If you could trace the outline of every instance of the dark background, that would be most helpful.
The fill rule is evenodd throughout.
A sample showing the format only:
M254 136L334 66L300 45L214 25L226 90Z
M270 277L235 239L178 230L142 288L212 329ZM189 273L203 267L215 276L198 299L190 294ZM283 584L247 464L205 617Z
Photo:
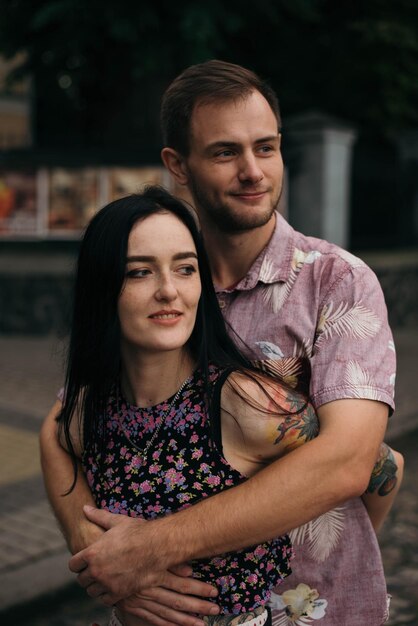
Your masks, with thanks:
M33 150L0 154L0 164L26 160L37 163L64 162L90 163L131 162L138 164L158 163L161 144L158 115L160 96L170 80L188 65L216 57L247 66L266 78L278 92L284 121L284 140L286 136L286 120L301 112L320 111L351 123L359 133L354 152L351 188L350 247L355 249L404 247L417 244L414 211L416 160L406 165L400 161L400 141L418 126L418 3L414 0L273 0L200 0L123 0L93 0L87 4L84 0L0 0L0 53L8 57L24 51L27 59L10 75L10 83L25 76L31 76Z

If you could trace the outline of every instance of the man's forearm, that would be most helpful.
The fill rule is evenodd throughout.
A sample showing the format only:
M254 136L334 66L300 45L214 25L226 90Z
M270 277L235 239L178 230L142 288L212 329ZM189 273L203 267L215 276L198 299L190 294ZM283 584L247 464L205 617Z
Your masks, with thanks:
M393 504L400 487L403 478L404 460L401 454L383 443L380 450L379 457L375 465L368 488L362 498L367 510L374 528L378 533Z
M294 452L264 469L250 479L238 486L206 499L193 506L174 515L158 521L161 525L158 533L167 538L164 543L170 546L172 563L199 558L205 558L240 549L280 536L322 514L355 495L359 495L360 489L354 491L351 481L346 482L344 472L337 469L331 473L325 466L307 469L304 478L300 480L301 465L309 466L310 459L314 460L317 446L311 445L312 450L307 449L308 443L300 454Z
M315 518L350 498L362 495L367 485L387 423L387 407L377 402L352 400L330 403L320 410L321 432L318 437L270 465L237 487L218 494L172 516L159 521L161 535L166 537L170 552L169 558L174 562L182 562L195 558L204 558L239 549L277 537ZM352 411L359 417L347 419ZM366 424L370 408L370 428Z
M277 537L333 508L340 503L365 491L385 431L387 420L387 407L378 402L358 400L345 400L327 404L318 410L321 428L320 435L272 464L238 486L202 500L193 506L161 519L148 522L95 509L85 511L87 517L108 530L98 541L72 558L69 565L73 572L79 572L78 582L109 605L148 587L165 586L165 571L178 564L241 549Z
M78 552L100 537L103 531L93 523L86 519L82 508L84 504L95 505L92 495L80 466L74 488L71 492L66 495L73 482L74 470L70 455L59 444L57 436L57 425L54 419L60 409L60 403L57 402L45 420L41 430L40 437L41 461L46 489L50 503L60 525L69 548L72 553Z

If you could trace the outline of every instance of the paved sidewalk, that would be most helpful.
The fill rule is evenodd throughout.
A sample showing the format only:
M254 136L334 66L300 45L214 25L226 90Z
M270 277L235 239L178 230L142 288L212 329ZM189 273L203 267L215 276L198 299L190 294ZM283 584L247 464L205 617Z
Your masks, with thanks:
M65 588L74 579L67 568L68 555L66 547L47 504L41 476L38 449L38 432L42 419L55 400L55 392L62 384L62 365L64 345L55 337L40 338L0 336L0 582L0 612L38 598L43 594ZM406 433L418 431L418 398L416 392L418 377L418 331L399 330L394 334L398 352L397 413L390 423L387 440L392 440ZM418 569L410 569L410 574L416 581ZM79 623L75 620L67 623L75 626ZM415 493L410 495L415 503Z
M67 549L45 497L38 452L38 433L42 419L54 401L54 390L59 388L62 383L62 358L58 354L59 344L56 338L26 338L0 337L0 344L0 531L0 610L19 604L66 585L73 579L66 565Z

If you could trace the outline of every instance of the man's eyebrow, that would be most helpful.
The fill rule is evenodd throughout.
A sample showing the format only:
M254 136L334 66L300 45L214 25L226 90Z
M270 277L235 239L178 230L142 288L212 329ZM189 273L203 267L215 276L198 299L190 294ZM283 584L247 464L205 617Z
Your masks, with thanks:
M227 141L220 140L207 145L205 149L205 151L209 152L216 149L221 148L235 148L241 145L237 142Z
M226 148L239 148L241 144L238 142L224 140L220 140L209 144L206 147L205 151L209 152L217 149ZM264 137L258 138L253 142L257 144L275 141L276 143L280 138L280 134L275 134L273 135L269 135Z
M256 139L255 143L265 143L273 141L277 141L280 139L280 135L279 133L277 134L271 135Z
M147 255L133 255L126 258L126 263L137 262L156 262L158 257ZM196 252L190 251L185 251L183 252L179 252L172 256L173 260L180 260L184 259L193 258L197 259L197 255Z

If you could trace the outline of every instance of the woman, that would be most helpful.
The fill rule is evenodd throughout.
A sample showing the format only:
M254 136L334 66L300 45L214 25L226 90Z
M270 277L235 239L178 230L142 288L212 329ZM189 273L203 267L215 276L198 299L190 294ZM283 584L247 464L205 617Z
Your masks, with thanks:
M98 506L120 513L149 518L164 515L240 482L259 469L317 434L318 422L312 407L295 394L257 372L235 347L227 335L212 286L209 268L194 220L185 207L161 189L150 188L142 194L118 200L101 210L89 224L80 250L66 385L66 394L59 418L62 444L73 454L75 470L79 457ZM283 537L236 553L193 563L194 576L216 584L219 590L217 601L223 616L205 619L210 623L268 624L266 604L274 587L290 572L291 547L287 537ZM113 619L129 626L141 623L124 611ZM298 413L297 428L289 418Z

